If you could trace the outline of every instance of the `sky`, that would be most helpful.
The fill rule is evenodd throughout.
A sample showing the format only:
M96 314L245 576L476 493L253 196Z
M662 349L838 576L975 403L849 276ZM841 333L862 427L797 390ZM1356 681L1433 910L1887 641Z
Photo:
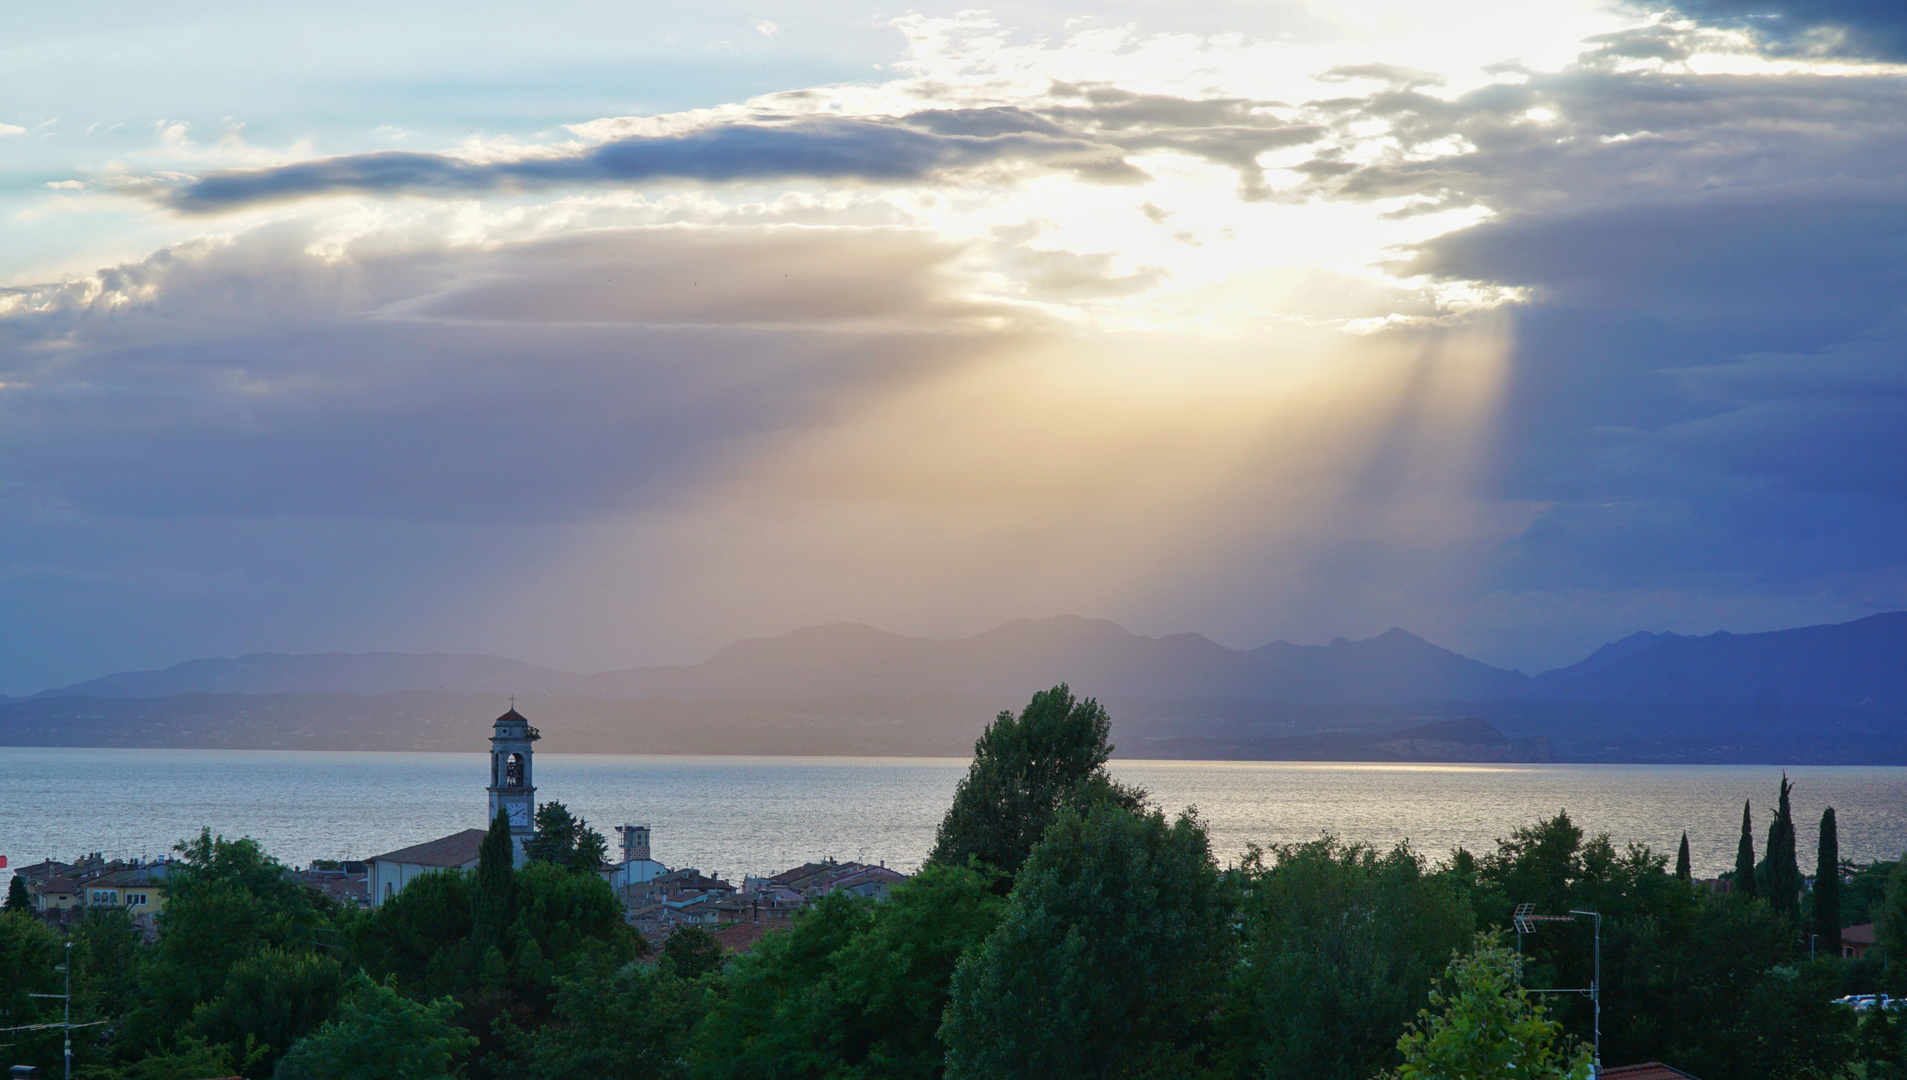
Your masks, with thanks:
M246 652L483 651L580 671L698 661L729 641L846 620L929 637L960 637L1021 616L1094 615L1150 635L1195 630L1233 647L1367 637L1397 625L1492 664L1542 671L1637 630L1747 633L1907 608L1907 8L1848 0L1690 0L1679 8L1566 0L1409 0L878 7L862 3L339 3L298 11L204 2L155 6L80 2L9 11L0 62L0 693L24 693L108 672Z

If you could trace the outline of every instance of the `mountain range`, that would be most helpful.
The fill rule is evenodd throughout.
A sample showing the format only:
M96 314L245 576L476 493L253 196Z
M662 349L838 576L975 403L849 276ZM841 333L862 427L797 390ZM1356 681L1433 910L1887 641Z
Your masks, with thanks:
M34 697L160 698L183 694L376 694L429 690L458 694L505 693L614 701L668 698L684 701L805 699L905 695L1021 696L1062 681L1100 698L1205 699L1312 705L1397 705L1415 702L1605 702L1742 706L1766 715L1807 706L1896 713L1907 706L1907 612L1891 612L1847 623L1750 634L1717 633L1699 637L1644 632L1607 644L1579 663L1532 676L1483 664L1396 628L1369 639L1310 646L1279 641L1248 650L1231 649L1198 634L1139 636L1110 621L1077 617L1017 620L965 639L939 640L898 635L860 624L819 626L728 645L700 664L578 674L482 654L254 654L237 658L195 660L159 670L120 673L42 692Z

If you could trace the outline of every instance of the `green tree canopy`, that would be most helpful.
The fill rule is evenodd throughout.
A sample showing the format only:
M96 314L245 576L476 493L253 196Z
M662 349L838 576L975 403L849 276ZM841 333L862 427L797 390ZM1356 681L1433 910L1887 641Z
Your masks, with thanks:
M295 1044L278 1066L273 1080L447 1080L455 1075L455 1062L476 1042L450 1022L459 1005L447 997L425 1004L403 997L389 984L377 983L360 973L352 979L338 1016Z
M1680 842L1676 859L1675 876L1680 880L1686 882L1692 881L1692 867L1689 843L1686 831L1681 834Z
M9 911L30 912L32 908L32 898L23 878L16 874L11 877L3 910Z
M586 820L572 815L562 802L553 801L540 805L535 816L536 833L524 846L525 857L530 860L564 866L580 873L594 873L607 862L607 844L602 834L589 827Z
M1781 779L1776 813L1770 825L1769 839L1761 876L1757 883L1759 895L1765 896L1776 913L1798 923L1800 890L1801 884L1796 855L1796 837L1790 802L1791 784L1783 772Z
M1588 1080L1591 1066L1590 1047L1570 1044L1543 1007L1534 1003L1519 982L1520 957L1490 935L1479 935L1474 950L1449 962L1444 985L1428 993L1429 1006L1397 1042L1403 1062L1391 1076L1403 1080Z
M1752 898L1758 895L1756 875L1756 865L1752 829L1751 803L1744 801L1741 832L1731 886L1731 892L1738 897Z
M1076 701L1065 683L1035 694L1019 717L1002 711L976 742L969 773L957 786L953 802L939 828L929 863L963 866L973 859L1010 874L1016 872L1061 807L1084 808L1102 800L1133 810L1142 805L1143 792L1116 784L1104 770L1112 749L1109 743L1110 717L1095 700Z
M947 1048L946 1076L955 1080L997 1080L1184 1076L1202 1066L1212 1053L1214 1009L1235 951L1229 891L1222 887L1202 826L1189 812L1171 823L1158 811L1136 813L1103 801L1082 810L1062 807L1020 870L1000 925L959 963L941 1034Z
M938 1078L945 1053L938 1036L958 960L996 926L1006 901L994 893L992 875L964 867L930 866L876 903L843 893L828 894L796 919L794 928L769 934L748 954L734 959L698 1035L697 1075L714 1078L774 1076L786 1080L832 1077Z
M1835 810L1830 807L1824 810L1819 827L1815 881L1812 897L1813 932L1816 937L1816 948L1831 956L1839 956L1842 925L1840 897L1841 876Z
M1452 953L1471 943L1476 918L1448 875L1426 873L1422 859L1402 845L1385 854L1328 838L1274 849L1269 866L1254 850L1240 871L1244 900L1244 962L1234 968L1233 985L1225 1011L1230 1074L1276 1080L1361 1080L1396 1062L1396 1034L1415 1013Z

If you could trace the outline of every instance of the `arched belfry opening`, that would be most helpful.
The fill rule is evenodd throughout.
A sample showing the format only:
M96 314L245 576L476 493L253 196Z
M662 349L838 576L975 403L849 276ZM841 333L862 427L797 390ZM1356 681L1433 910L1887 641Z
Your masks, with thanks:
M493 723L491 781L489 788L489 821L493 822L500 812L507 816L517 851L517 859L521 862L523 845L534 833L535 791L533 772L533 744L541 735L518 711L513 706Z

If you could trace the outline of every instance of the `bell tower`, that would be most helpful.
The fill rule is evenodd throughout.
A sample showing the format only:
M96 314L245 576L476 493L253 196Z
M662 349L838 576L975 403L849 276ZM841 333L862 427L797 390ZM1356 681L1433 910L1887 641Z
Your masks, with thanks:
M517 860L521 861L524 844L534 833L535 792L532 770L533 744L541 735L515 708L513 697L511 708L495 720L492 741L488 825L500 811L508 816Z

